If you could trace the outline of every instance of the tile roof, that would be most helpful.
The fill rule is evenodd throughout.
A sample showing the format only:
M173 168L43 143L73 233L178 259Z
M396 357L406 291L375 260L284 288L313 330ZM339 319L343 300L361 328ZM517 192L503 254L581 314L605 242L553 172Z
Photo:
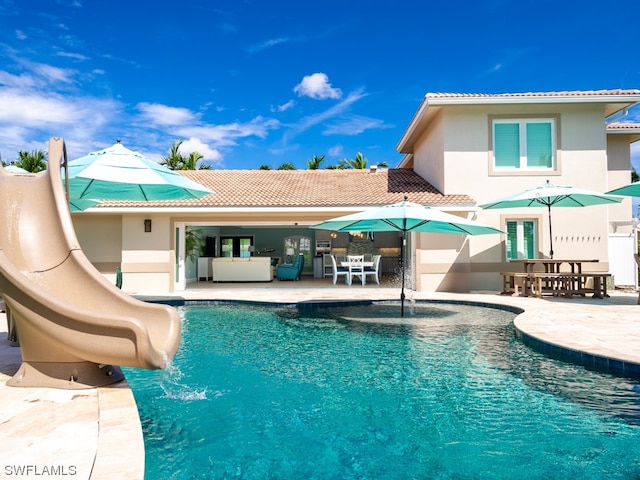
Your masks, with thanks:
M636 89L615 89L611 90L599 90L577 91L538 92L511 93L495 94L469 93L427 93L426 98L489 98L512 97L575 97L598 96L625 96L640 95L640 90Z
M178 207L193 208L206 207L210 208L221 207L340 207L384 205L399 202L406 195L410 201L426 205L443 206L462 206L476 204L468 195L444 195L411 169L392 169L380 168L375 172L363 170L214 170L180 171L184 176L209 188L215 192L200 199L144 202L104 201L97 207Z
M628 123L619 122L615 123L611 123L606 125L606 129L609 130L639 130L640 128L640 124L636 123Z

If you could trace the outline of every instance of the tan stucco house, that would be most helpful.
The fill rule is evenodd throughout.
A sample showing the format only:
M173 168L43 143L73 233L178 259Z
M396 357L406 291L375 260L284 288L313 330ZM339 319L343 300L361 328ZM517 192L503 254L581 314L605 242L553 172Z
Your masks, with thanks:
M114 276L117 265L123 269L126 290L139 293L180 291L190 282L208 276L204 262L189 258L184 251L185 230L195 230L204 243L197 256L246 255L268 255L286 261L287 245L308 256L306 275L318 275L318 262L314 261L316 241L330 242L334 252L365 251L383 254L383 273L396 276L401 237L396 233L350 235L307 228L315 223L370 207L402 201L403 197L499 228L507 234L475 237L438 234L411 234L407 255L412 287L422 291L499 290L499 272L508 269L509 258L525 256L543 257L549 253L548 222L545 209L482 210L476 205L549 182L603 192L630 183L630 144L640 139L640 124L621 123L628 109L640 102L640 89L488 95L468 94L427 94L401 137L396 149L405 155L397 169L268 171L262 170L206 170L182 172L185 176L210 188L214 192L198 200L159 202L106 202L73 216L78 237L90 261L109 278ZM555 258L599 258L596 269L609 270L611 236L633 234L631 202L629 198L619 205L557 209L553 213Z

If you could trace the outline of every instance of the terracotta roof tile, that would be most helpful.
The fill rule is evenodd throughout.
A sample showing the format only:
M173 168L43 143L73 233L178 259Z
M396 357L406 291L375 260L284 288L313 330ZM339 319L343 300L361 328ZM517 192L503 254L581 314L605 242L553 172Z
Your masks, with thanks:
M427 93L425 97L432 98L489 98L512 97L540 97L544 96L561 97L601 96L639 95L640 95L640 90L636 89L615 89L611 90L600 90L578 91L539 92L510 93L496 94L466 93Z
M323 207L341 207L383 205L399 202L407 195L410 201L426 205L455 206L471 205L476 202L467 195L444 195L412 170L379 168L375 173L368 170L211 170L181 171L183 175L211 189L214 193L197 200L184 200L141 202L110 201L102 202L100 206L137 207Z
M620 122L616 123L613 123L607 124L606 129L609 130L639 130L640 128L640 124L636 123L625 123Z

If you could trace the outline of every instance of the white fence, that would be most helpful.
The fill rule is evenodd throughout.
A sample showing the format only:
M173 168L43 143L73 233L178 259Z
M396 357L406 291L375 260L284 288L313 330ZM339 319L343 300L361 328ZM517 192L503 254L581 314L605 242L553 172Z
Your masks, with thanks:
M614 278L615 286L638 286L638 271L636 263L633 256L637 250L636 232L632 233L616 234L609 234L609 271L613 274Z

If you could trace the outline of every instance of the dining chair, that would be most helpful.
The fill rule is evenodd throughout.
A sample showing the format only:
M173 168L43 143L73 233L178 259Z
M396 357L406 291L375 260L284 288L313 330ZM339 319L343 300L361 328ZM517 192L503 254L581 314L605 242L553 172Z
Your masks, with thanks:
M346 284L350 285L351 281L349 274L349 270L347 267L339 266L337 265L336 258L332 255L330 255L332 263L333 269L333 285L336 285L338 276L344 276Z
M351 284L354 276L360 277L362 285L365 285L366 281L366 277L363 264L364 260L364 255L349 255L347 256L349 275L349 284Z
M364 270L365 277L370 275L374 277L375 283L379 285L379 268L381 257L381 255L373 255L372 259L373 265L372 267L365 267Z

